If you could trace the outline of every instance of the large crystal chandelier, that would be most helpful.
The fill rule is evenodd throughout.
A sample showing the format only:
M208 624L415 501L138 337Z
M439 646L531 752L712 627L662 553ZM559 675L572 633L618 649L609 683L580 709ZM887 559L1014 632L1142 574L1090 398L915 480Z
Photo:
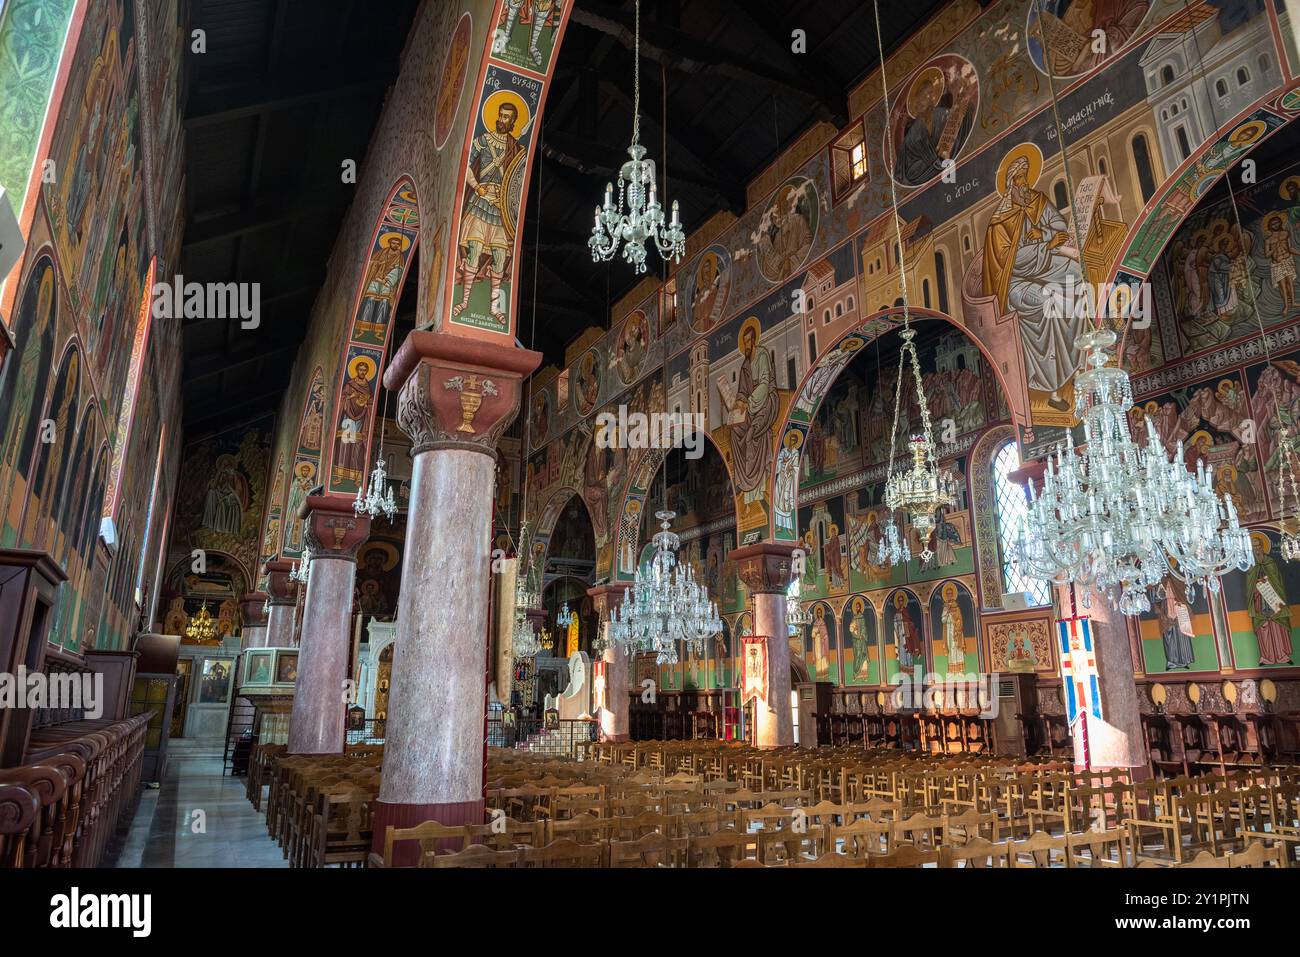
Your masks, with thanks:
M646 239L652 239L662 258L680 262L685 249L685 234L680 225L678 203L674 200L671 205L671 220L665 225L663 208L657 197L656 168L653 160L644 159L646 149L639 142L639 0L635 12L633 133L628 152L631 159L621 167L618 178L618 202L614 203L613 184L606 184L603 206L596 207L594 227L589 242L594 261L607 261L613 258L622 243L624 260L635 265L637 273L646 273ZM626 194L627 212L623 205Z
M883 501L891 513L884 525L884 535L878 547L878 563L899 564L910 560L911 553L905 537L899 533L892 513L902 510L925 548L920 557L927 561L932 555L928 547L929 538L935 526L935 513L940 508L954 508L956 503L956 482L950 471L939 469L927 399L914 340L916 331L908 325L905 311L898 371L888 473ZM902 388L908 357L922 419L922 434L911 436L909 446L913 462L908 470L895 469L895 442L902 403Z
M1108 329L1096 329L1080 335L1075 345L1087 354L1087 370L1076 375L1075 415L1082 421L1086 448L1076 451L1071 433L1048 459L1041 492L1036 494L1030 482L1028 511L1018 531L1013 557L1026 576L1092 585L1108 594L1121 614L1138 614L1151 610L1147 588L1162 589L1167 575L1186 583L1189 600L1195 600L1196 585L1217 592L1220 576L1233 568L1244 571L1254 563L1248 533L1242 529L1230 494L1220 498L1201 460L1193 474L1186 468L1181 440L1172 461L1148 417L1146 447L1139 446L1131 437L1128 413L1134 402L1128 372L1108 362L1117 336Z
M704 640L722 633L722 624L715 602L710 600L706 589L697 583L690 565L678 562L676 557L680 544L679 537L669 529L676 512L664 510L656 512L662 528L654 537L655 553L651 561L638 567L634 582L610 616L609 627L610 640L628 650L655 651L659 664L677 664L677 642L688 642L697 656L703 654Z

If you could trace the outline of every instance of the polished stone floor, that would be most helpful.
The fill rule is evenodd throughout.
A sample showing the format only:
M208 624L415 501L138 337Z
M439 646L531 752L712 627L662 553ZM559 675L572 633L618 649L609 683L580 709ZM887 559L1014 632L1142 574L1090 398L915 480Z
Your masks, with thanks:
M245 794L245 778L223 775L221 749L201 749L182 739L170 742L168 769L160 789L146 789L117 862L118 868L288 867L279 848L268 835L262 815L253 809Z

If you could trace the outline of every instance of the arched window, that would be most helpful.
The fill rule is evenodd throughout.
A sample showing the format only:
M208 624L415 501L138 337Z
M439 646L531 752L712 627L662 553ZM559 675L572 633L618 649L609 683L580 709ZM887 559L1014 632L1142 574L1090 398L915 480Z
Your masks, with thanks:
M1160 76L1162 86L1173 82L1175 74L1172 66L1168 64L1162 67Z
M1067 191L1065 183L1063 179L1056 181L1053 188L1055 204L1058 210L1064 210L1069 204Z
M1098 169L1101 175L1108 175L1108 166L1104 157L1098 157Z
M932 308L931 299L930 285L928 277L924 277L922 282L923 302L926 308Z
M1215 83L1215 88L1216 94L1219 98L1223 98L1227 96L1229 92L1228 84L1225 79L1219 78Z
M934 254L936 282L939 310L946 313L949 311L947 289L946 261L942 251L936 250Z
M1151 162L1149 146L1146 136L1139 133L1132 138L1131 144L1134 161L1144 203L1149 201L1155 190L1155 182Z
M1243 86L1250 82L1250 75L1248 70L1244 67L1240 67L1236 72L1236 79L1239 86Z
M1270 70L1271 66L1271 62L1269 58L1266 54L1261 54L1258 58L1257 62L1262 74L1267 74Z
M842 316L844 311L844 306L843 302L837 302L835 306L835 315L837 318Z
M850 312L854 309L855 305L854 297L850 294L847 298L847 306Z
M994 500L1001 558L1003 592L1027 592L1035 605L1051 604L1050 585L1045 581L1032 579L1022 575L1010 559L1021 521L1028 511L1027 495L1023 487L1011 480L1010 475L1020 467L1017 443L1013 439L1000 447L994 457L993 468Z

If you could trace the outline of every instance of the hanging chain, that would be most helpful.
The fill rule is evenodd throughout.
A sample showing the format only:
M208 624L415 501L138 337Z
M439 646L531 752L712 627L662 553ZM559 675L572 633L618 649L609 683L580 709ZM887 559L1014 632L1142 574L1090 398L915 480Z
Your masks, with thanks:
M904 329L908 328L910 324L909 302L906 271L903 258L903 246L899 221L899 209L895 179L892 173L888 176L890 188L896 245L897 264L900 272L900 288L902 293ZM893 156L892 133L890 121L890 109L886 62L883 47L879 10L879 0L873 0L877 34L878 52L884 102L884 122L886 142L886 156Z
M632 135L632 144L639 144L639 105L640 101L639 82L639 59L640 41L639 22L640 0L636 0L634 18L634 47L633 51L634 61L634 119Z
M893 422L890 438L890 451L887 472L887 478L892 476L894 471L895 450L896 446L895 442L898 429L898 422L901 405L901 395L903 374L904 354L900 350L899 364L896 382Z

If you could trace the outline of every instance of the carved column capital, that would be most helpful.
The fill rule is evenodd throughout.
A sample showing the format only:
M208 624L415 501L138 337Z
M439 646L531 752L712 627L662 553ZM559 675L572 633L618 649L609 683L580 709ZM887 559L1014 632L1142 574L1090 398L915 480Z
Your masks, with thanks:
M268 579L269 600L271 605L291 605L296 604L297 584L288 578L294 567L294 563L288 560L279 559L266 562L265 567Z
M243 626L248 627L260 627L267 624L267 615L264 609L266 603L269 599L268 594L261 592L250 592L242 595L240 604Z
M309 495L302 504L299 515L304 521L305 538L313 561L319 558L355 559L356 550L369 537L370 525L370 516L356 514L351 499L345 496L331 495Z
M761 542L731 550L727 558L736 564L739 576L751 594L776 593L784 594L791 580L792 556L796 549L795 545L773 542Z
M412 440L412 456L434 448L459 448L495 455L496 441L518 412L524 377L534 371L542 360L540 353L444 333L418 330L409 334L395 355L383 379L388 390L398 392L398 424Z
M622 600L623 596L631 586L631 582L615 582L596 586L587 590L587 595L592 599L593 607L602 623L607 622L612 611Z

